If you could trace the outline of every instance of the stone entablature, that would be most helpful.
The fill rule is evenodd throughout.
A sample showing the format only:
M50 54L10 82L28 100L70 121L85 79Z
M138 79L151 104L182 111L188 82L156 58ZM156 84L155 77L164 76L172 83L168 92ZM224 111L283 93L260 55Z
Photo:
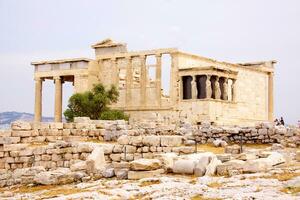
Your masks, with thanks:
M95 60L82 58L51 61L33 62L35 66L36 92L35 121L40 121L42 109L41 101L42 95L42 80L47 79L55 80L55 122L61 121L62 84L66 81L74 82L74 92L81 92L89 90L97 83L101 83L108 87L113 84L117 86L120 94L118 102L111 107L127 111L133 121L144 120L150 120L155 116L160 119L167 119L173 123L179 120L189 121L195 124L204 120L224 124L252 124L259 121L273 120L273 81L275 61L260 62L240 64L227 63L183 52L173 48L160 49L141 51L127 51L126 44L116 43L108 39L91 46L95 49ZM165 79L169 79L168 90L165 84ZM168 58L169 68L164 63ZM154 63L147 63L152 59ZM167 71L167 75L163 73Z

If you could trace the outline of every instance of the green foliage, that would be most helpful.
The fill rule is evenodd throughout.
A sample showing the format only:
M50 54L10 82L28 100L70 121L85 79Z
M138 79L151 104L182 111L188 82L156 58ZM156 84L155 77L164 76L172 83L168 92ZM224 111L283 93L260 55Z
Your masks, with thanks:
M117 102L119 94L115 86L111 86L110 90L106 90L104 86L102 84L98 84L94 86L94 88L90 91L89 91L82 93L77 93L71 96L69 100L68 107L64 113L64 115L67 121L73 121L74 117L89 117L92 119L100 119L101 114L109 111L108 105ZM110 115L112 116L117 117L122 115L120 110L116 114L114 110L113 113L115 113Z
M100 116L100 119L105 120L112 120L123 119L128 121L129 120L129 116L124 113L123 111L117 110L105 110L107 111L103 111Z

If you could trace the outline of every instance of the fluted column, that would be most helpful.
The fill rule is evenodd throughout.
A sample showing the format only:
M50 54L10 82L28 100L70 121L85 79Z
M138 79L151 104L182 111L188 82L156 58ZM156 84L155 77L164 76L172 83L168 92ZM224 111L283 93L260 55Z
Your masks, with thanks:
M113 75L113 79L112 82L113 80L113 85L115 85L118 90L119 86L119 71L117 63L117 59L115 58L110 62L112 62L113 72L112 77Z
M212 93L211 80L210 82L211 75L206 75L206 98L209 99L212 97Z
M146 60L146 56L142 55L144 56L140 56L141 65L141 69L140 86L140 104L141 106L145 106L146 104L147 99L146 98L146 93L147 79L147 75Z
M132 64L132 57L128 57L127 59L128 61L126 71L126 106L130 106L131 104L131 97L132 99L131 92L133 75Z
M62 120L62 82L61 77L54 77L55 87L55 108L54 121L57 122L61 122Z
M226 100L228 100L228 78L225 77L224 79L223 88L223 97L222 95L223 98L221 99Z
M162 66L161 59L161 54L157 54L156 57L156 99L157 105L161 106L161 64Z
M232 83L231 88L232 96L231 94L232 98L232 101L235 102L236 100L236 79L232 79Z
M171 56L171 65L170 88L170 100L172 105L177 104L175 103L179 101L179 86L180 80L178 80L179 76L178 75L178 54L176 53L172 53Z
M214 86L215 92L215 99L220 99L221 95L220 85L219 81L219 77L217 75L215 82L215 88Z
M36 122L40 122L42 119L42 84L43 80L40 78L35 78L35 112L34 121Z
M268 80L268 119L269 121L273 121L274 115L273 106L274 103L273 94L274 96L273 91L273 81L274 73L269 73Z
M197 99L197 89L196 76L192 76L192 80L191 84L192 88L192 99Z

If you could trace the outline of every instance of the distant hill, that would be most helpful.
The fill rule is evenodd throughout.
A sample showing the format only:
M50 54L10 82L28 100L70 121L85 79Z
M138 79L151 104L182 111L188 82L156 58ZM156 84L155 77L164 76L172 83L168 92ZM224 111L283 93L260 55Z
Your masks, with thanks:
M10 127L10 123L17 120L29 121L33 121L34 119L34 115L30 113L21 112L17 112L14 111L10 112L0 112L0 129L6 129ZM51 117L43 117L42 120L43 121L47 122L48 121L53 121L53 118Z

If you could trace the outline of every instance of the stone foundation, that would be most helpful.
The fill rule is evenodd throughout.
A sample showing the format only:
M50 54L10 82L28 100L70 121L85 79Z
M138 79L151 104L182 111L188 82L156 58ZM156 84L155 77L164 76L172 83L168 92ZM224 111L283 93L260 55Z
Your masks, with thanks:
M185 159L190 155L192 156L196 149L194 145L201 143L212 143L216 146L225 146L232 143L281 143L277 146L299 147L300 143L300 132L299 128L275 126L271 123L261 123L253 127L218 127L205 124L198 126L192 126L188 124L174 125L157 125L153 123L149 123L142 126L131 126L122 121L94 121L86 119L78 118L75 123L43 123L35 124L19 121L12 123L11 130L2 130L0 138L0 187L16 184L39 183L44 181L43 176L36 177L36 173L42 173L53 178L55 184L65 181L81 181L96 178L116 176L120 178L128 178L135 179L143 175L159 174L170 170L169 163L174 157L187 155L183 160L177 163L180 168L180 162L186 163ZM134 169L129 170L132 161L143 159L163 159L164 169L152 169L148 172L134 172ZM224 151L230 154L240 154L239 146L230 146ZM211 158L222 160L221 154Z

